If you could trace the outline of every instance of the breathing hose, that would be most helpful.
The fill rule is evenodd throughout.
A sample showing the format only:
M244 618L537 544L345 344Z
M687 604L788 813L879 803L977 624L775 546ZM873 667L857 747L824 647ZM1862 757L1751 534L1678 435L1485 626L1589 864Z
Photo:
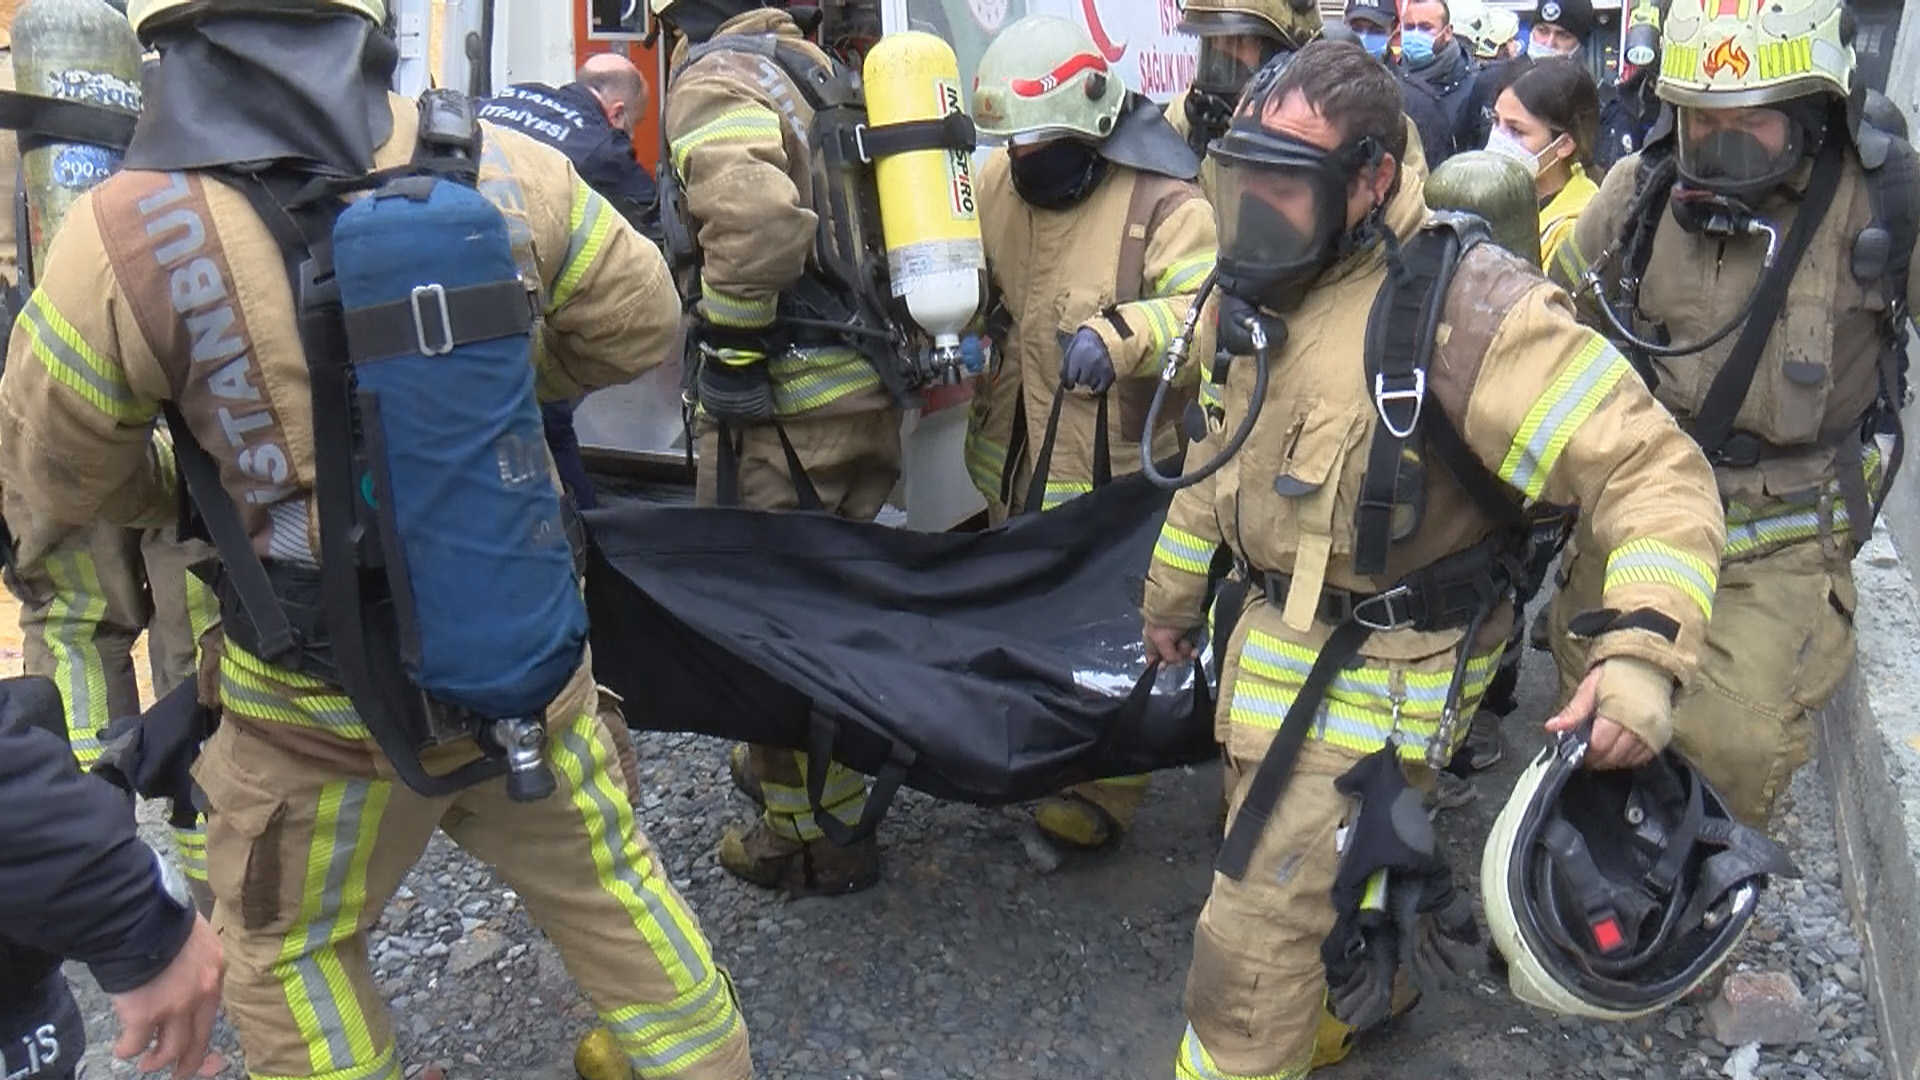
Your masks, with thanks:
M1583 291L1591 290L1605 319L1616 337L1649 357L1676 358L1696 354L1717 345L1746 323L1754 313L1758 298L1758 288L1751 294L1746 304L1737 315L1720 329L1699 342L1682 346L1662 345L1642 339L1631 329L1602 290L1598 265L1585 273L1582 280ZM1777 230L1765 222L1751 217L1745 217L1731 226L1730 235L1764 235L1767 240L1767 249L1760 271L1762 276L1771 271L1778 257L1780 240Z
M1210 273L1198 290L1185 320L1166 350L1162 372L1146 415L1141 442L1142 470L1155 485L1168 490L1178 490L1195 485L1211 476L1236 456L1250 435L1262 411L1269 378L1269 344L1266 329L1253 308L1246 309L1247 333L1253 345L1255 380L1247 414L1222 451L1197 470L1172 476L1160 472L1153 456L1153 437L1166 396L1186 361L1193 335L1206 302L1215 287L1215 275Z

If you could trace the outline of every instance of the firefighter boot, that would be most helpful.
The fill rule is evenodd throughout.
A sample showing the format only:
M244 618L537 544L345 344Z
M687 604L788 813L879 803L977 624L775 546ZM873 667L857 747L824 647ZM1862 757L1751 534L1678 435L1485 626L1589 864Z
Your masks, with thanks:
M1130 825L1145 791L1146 776L1134 776L1102 780L1075 786L1058 795L1042 801L1035 811L1035 824L1051 839L1082 850L1098 850L1118 841Z
M750 750L748 744L741 743L731 746L728 757L728 771L733 786L758 806L765 809L765 797L759 776L755 774L750 757Z
M867 889L878 882L880 874L877 841L871 835L844 848L823 837L805 841L778 834L762 819L749 828L730 827L721 840L718 855L721 865L733 875L755 885L779 890L792 896L843 895Z
M581 1038L577 1045L574 1057L574 1068L581 1080L632 1080L633 1072L630 1062L611 1030L605 1027L596 1027Z

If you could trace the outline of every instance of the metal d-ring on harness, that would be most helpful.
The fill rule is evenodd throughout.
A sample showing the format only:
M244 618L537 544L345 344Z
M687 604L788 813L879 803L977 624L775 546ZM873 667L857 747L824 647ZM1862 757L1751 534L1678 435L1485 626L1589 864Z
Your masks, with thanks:
M1247 414L1219 454L1199 468L1176 475L1165 475L1153 459L1152 439L1165 398L1187 360L1191 342L1206 302L1215 288L1216 275L1210 272L1199 288L1185 319L1167 348L1163 368L1145 417L1141 447L1142 470L1153 484L1172 491L1194 486L1211 476L1238 454L1261 416L1268 384L1270 342L1266 324L1253 311L1246 312L1246 331L1253 346L1255 377ZM1210 381L1218 388L1226 383L1228 359L1223 352L1209 373Z

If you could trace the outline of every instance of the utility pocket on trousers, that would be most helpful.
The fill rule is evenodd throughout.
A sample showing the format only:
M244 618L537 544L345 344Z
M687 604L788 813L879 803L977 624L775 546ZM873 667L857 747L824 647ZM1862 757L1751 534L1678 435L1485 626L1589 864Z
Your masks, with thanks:
M294 883L288 883L283 852L288 814L288 799L274 791L274 786L245 768L236 758L236 743L255 737L231 722L218 728L206 744L192 773L207 799L208 882L221 905L234 905L241 926L250 933L281 931L289 927L294 906L286 900Z

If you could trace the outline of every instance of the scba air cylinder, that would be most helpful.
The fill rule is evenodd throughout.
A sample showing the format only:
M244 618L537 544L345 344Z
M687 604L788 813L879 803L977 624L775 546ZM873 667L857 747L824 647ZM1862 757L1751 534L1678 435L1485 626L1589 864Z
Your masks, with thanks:
M875 164L878 199L892 293L918 327L934 338L935 368L958 378L960 335L974 318L985 295L986 271L969 150L934 148L881 156ZM951 47L941 38L917 30L887 34L867 53L862 70L869 125L874 128L915 121L938 121L964 110L957 60Z
M100 0L31 0L18 11L12 26L12 46L17 90L22 93L89 104L137 116L141 108L141 48L125 16ZM119 167L120 152L84 143L52 142L22 150L31 256L35 267L43 264L46 246L76 199Z

